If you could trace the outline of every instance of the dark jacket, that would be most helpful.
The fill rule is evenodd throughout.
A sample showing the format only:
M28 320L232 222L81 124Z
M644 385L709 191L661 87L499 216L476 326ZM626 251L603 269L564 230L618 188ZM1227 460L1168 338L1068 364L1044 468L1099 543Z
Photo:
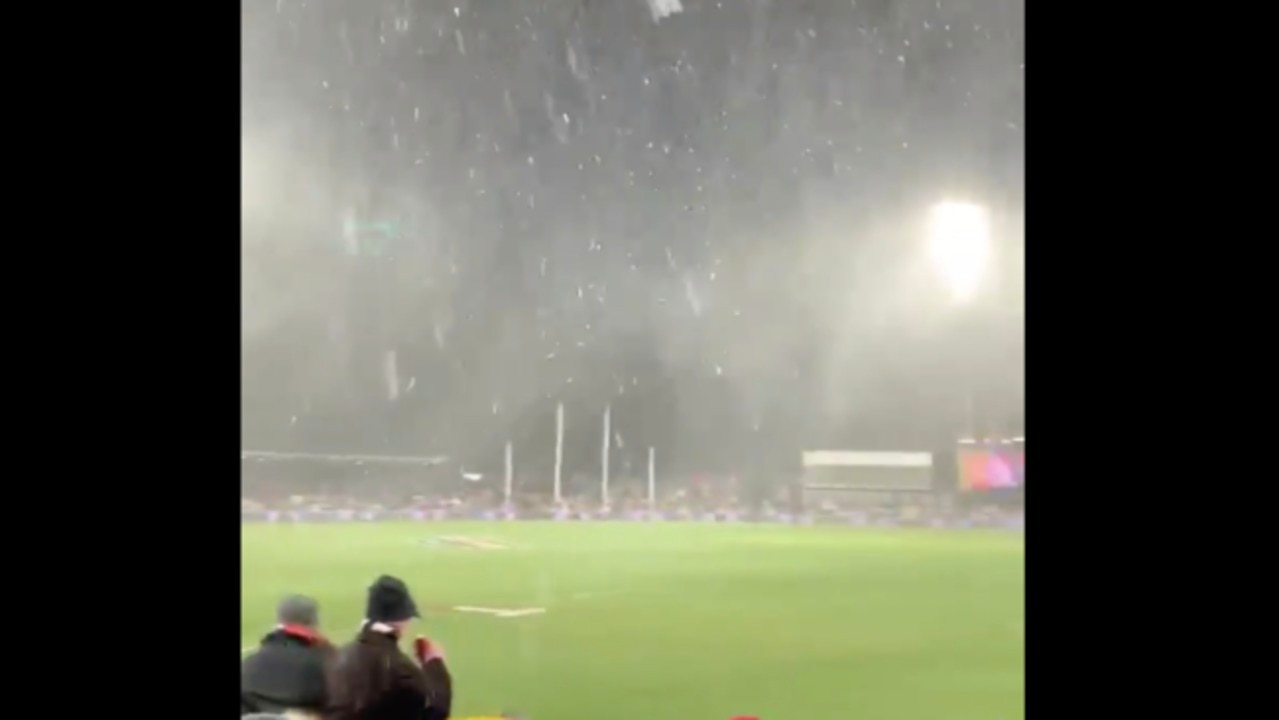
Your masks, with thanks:
M334 647L321 636L309 629L288 627L278 629L265 636L258 651L242 662L241 714L262 713L279 713L292 709L320 712L327 706L326 677L327 664L334 654Z
M341 649L332 667L330 678L330 705L326 717L330 720L449 720L452 698L451 677L442 660L431 660L423 666L400 650L396 635L365 627L352 643Z

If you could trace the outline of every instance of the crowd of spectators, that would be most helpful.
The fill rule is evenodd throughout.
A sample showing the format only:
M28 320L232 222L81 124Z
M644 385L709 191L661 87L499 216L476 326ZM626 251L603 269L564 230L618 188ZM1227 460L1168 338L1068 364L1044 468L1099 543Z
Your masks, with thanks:
M245 486L242 491L242 514L245 520L359 520L390 519L435 520L451 519L662 520L683 521L771 521L809 523L836 523L871 526L1020 527L1024 521L1021 503L1006 496L874 491L808 492L782 487L761 497L745 498L735 478L691 478L677 484L666 480L650 502L646 483L620 478L612 487L606 503L596 478L594 487L580 482L570 483L559 501L533 483L517 483L508 500L505 489L483 479L446 483L365 476L357 481L316 485L313 478L294 484L286 477Z

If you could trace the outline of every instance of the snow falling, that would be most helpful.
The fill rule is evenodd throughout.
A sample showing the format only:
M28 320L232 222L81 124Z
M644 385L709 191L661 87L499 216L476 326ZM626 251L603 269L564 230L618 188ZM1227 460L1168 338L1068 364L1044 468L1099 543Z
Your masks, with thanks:
M347 432L352 445L419 454L440 449L492 458L494 442L530 435L565 402L572 418L612 407L618 446L629 452L696 436L702 446L671 450L669 461L726 462L756 425L800 432L891 434L970 418L956 387L963 372L986 423L1014 422L1020 406L1021 329L994 319L958 331L920 260L926 207L956 192L988 204L1008 245L1023 244L1024 6L975 0L799 3L779 0L566 0L554 3L246 0L243 4L243 240L245 433L261 446L299 447ZM1023 301L1019 260L1002 265L983 302L1013 308Z

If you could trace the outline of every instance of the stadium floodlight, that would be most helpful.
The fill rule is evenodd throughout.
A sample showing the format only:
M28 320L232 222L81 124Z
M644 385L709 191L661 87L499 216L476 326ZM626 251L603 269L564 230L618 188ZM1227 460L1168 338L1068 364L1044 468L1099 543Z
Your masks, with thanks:
M660 20L683 11L681 0L647 0L654 22L660 22Z
M957 302L965 302L972 299L980 283L990 257L991 247L990 227L986 210L978 205L956 202L943 202L933 207L930 214L928 242L930 255L937 269Z

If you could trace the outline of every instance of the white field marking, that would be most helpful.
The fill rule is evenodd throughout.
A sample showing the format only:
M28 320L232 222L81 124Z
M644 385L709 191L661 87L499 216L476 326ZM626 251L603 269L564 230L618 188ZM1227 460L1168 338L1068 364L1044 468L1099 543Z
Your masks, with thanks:
M546 613L546 608L518 608L514 609L498 608L493 608L470 606L455 606L453 609L458 612L488 614L498 618L511 618L522 617Z
M255 650L256 648L252 646L242 647L241 654L243 655L247 654Z
M546 612L546 608L526 608L522 609L510 610L498 616L500 617L509 618L522 617L534 615L543 614Z
M512 551L525 551L531 549L528 545L500 540L473 537L469 536L432 536L411 541L416 546L424 546L434 548L450 548L457 549L495 551L499 550Z
M473 539L488 543L494 546L494 549L517 550L528 550L532 548L528 544L514 541L509 539L503 538L482 537L478 538L473 537Z
M437 539L445 543L472 549L489 550L506 550L513 549L512 546L491 539L468 536L442 536Z

